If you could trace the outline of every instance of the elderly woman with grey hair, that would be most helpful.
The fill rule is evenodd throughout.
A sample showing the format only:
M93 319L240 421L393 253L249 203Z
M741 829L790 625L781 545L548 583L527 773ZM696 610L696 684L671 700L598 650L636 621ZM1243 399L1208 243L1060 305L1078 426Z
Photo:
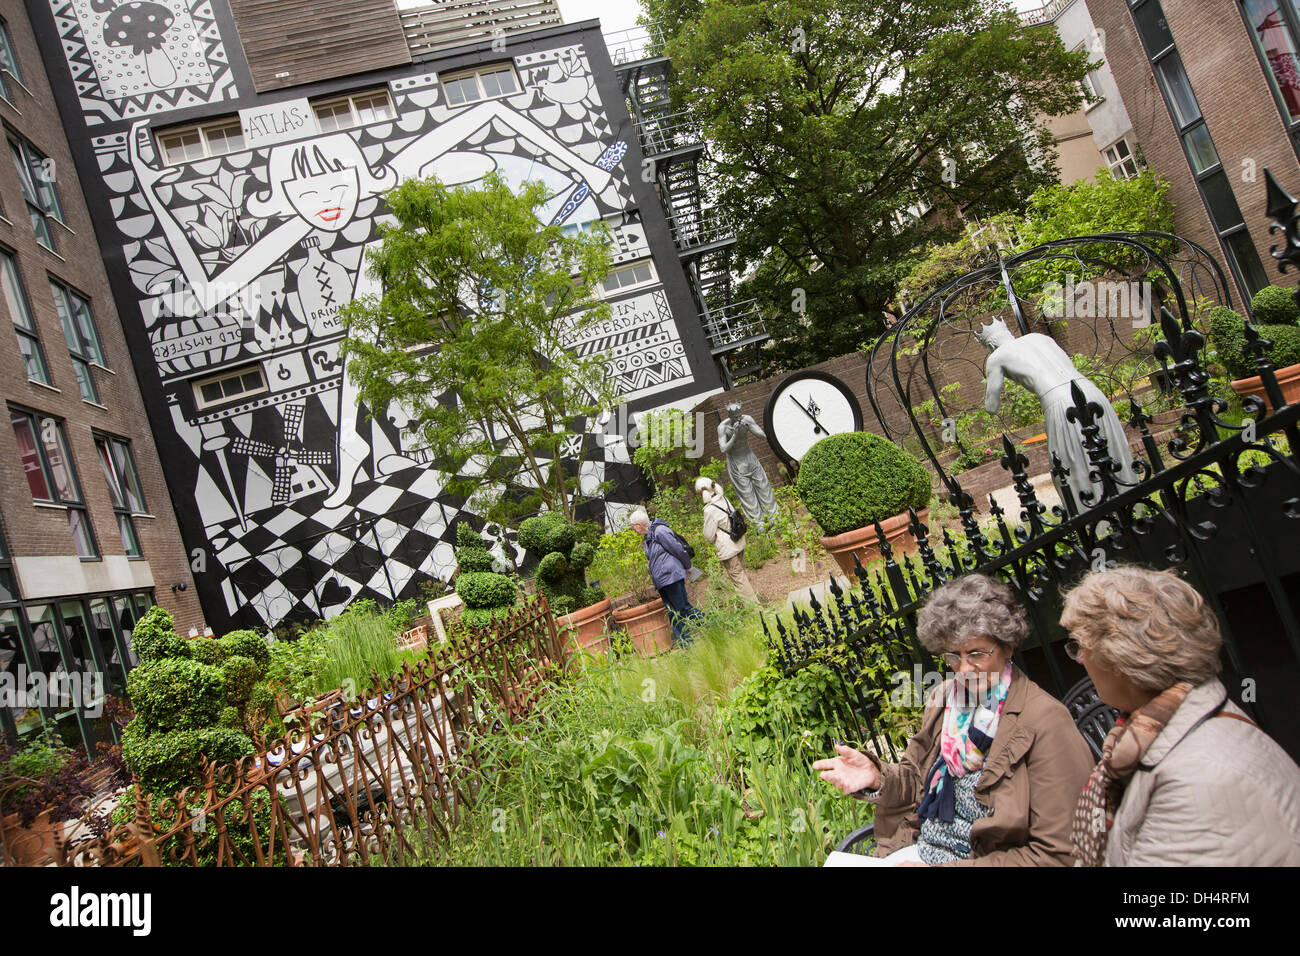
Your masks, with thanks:
M1218 677L1222 639L1218 619L1198 592L1176 574L1123 566L1087 575L1066 597L1061 623L1071 634L1067 652L1087 669L1102 700L1123 712L1103 746L1102 757L1079 801L1074 826L1076 865L1300 866L1300 767L1231 700Z
M823 778L843 792L875 804L876 855L882 865L1068 865L1072 862L1071 817L1092 762L1087 746L1065 707L1029 679L1010 659L1029 631L1026 614L1009 587L983 575L969 574L936 589L918 617L918 634L923 644L956 672L928 700L919 732L911 739L899 764L882 764L876 756L837 744L837 756L813 763Z

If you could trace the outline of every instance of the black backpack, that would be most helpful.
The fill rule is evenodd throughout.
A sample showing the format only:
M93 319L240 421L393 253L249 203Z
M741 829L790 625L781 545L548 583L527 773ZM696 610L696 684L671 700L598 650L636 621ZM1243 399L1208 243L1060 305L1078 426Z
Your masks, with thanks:
M742 512L732 507L729 500L723 497L720 502L726 505L729 522L727 526L728 535L733 542L737 542L746 535L748 528L747 522ZM719 502L715 501L713 505L721 507Z

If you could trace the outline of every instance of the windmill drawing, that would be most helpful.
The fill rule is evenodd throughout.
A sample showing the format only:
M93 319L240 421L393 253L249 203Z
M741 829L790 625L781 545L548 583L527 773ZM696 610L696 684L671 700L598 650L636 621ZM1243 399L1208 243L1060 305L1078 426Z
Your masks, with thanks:
M284 435L282 445L276 446L253 438L239 437L232 440L229 446L230 453L273 461L275 465L271 498L272 504L283 504L293 499L325 488L326 484L314 466L329 465L333 459L333 451L312 451L304 449L299 435L304 412L303 406L291 405L284 412Z

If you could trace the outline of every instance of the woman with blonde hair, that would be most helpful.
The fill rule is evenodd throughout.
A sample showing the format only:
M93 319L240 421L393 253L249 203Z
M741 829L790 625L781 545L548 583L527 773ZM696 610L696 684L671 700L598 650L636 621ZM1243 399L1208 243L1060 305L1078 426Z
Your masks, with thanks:
M745 534L734 540L730 532L732 516L735 512L727 498L721 485L712 479L702 476L695 483L696 493L701 495L704 501L703 538L706 542L713 544L731 582L741 595L758 604L759 598L748 577L744 562L744 551L747 543Z
M1076 866L1193 865L1201 866L1300 865L1300 767L1231 700L1219 679L1221 636L1219 621L1200 594L1175 573L1124 566L1088 574L1067 596L1060 623L1072 637L1066 652L1086 668L1102 701L1122 711L1076 809L1073 830Z

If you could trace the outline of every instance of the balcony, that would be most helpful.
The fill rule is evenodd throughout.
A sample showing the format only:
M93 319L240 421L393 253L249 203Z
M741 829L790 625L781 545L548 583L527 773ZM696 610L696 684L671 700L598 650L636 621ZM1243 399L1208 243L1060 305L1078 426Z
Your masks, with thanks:
M499 37L509 33L562 24L562 19L556 0L440 0L419 5L405 6L399 3L399 14L412 58L418 59L421 55L482 39Z
M703 152L703 137L698 123L692 120L684 112L664 115L656 114L637 118L636 123L642 147L646 156L660 161L673 159Z
M1021 21L1025 26L1034 26L1054 22L1058 15L1074 1L1072 0L1052 0L1040 7L1018 13Z
M770 337L760 314L756 299L748 299L718 308L705 311L702 317L705 333L714 356L737 350L749 345L764 341Z
M657 22L634 27L626 30L607 33L603 35L613 64L617 68L627 67L649 61L664 59L663 50L666 38L662 28Z
M731 220L716 209L706 209L699 212L678 209L669 219L673 238L679 250L679 258L689 260L734 244L736 240L735 230Z

